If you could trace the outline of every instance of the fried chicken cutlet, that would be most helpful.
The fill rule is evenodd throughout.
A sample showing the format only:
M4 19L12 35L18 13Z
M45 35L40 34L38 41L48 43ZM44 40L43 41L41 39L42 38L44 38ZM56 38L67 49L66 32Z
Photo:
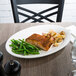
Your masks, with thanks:
M26 39L27 42L36 46L46 51L48 51L49 47L50 49L51 43L48 38L42 35L37 34L33 34Z

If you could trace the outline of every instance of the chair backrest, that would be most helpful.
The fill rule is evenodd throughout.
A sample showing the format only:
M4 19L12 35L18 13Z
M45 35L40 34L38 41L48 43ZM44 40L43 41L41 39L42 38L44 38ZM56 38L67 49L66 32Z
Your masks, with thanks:
M64 5L64 0L11 0L12 9L13 13L14 21L15 23L19 23L20 22L19 19L19 15L21 15L27 17L27 19L24 19L21 23L27 22L29 19L33 19L32 23L33 22L43 22L42 19L45 19L50 22L55 22L55 21L52 20L47 17L57 14L56 23L57 22L61 22L62 18L63 9ZM18 6L18 5L22 5L23 4L58 4L56 6L52 7L37 13L31 10ZM50 10L54 10L55 9L58 8L58 10L49 14L45 16L41 15L44 13L48 12ZM33 14L34 15L30 16L24 13L19 12L17 9L23 10L24 11L29 12ZM37 19L34 17L38 16L41 17Z

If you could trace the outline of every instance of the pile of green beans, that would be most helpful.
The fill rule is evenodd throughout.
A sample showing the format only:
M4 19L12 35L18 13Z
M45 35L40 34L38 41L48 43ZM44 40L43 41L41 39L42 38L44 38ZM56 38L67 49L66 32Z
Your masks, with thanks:
M22 40L20 39L17 40L13 39L12 38L11 43L9 46L12 48L12 52L14 52L16 54L28 55L31 54L39 54L39 52L40 48L36 47L37 46L32 45L24 40L23 38Z

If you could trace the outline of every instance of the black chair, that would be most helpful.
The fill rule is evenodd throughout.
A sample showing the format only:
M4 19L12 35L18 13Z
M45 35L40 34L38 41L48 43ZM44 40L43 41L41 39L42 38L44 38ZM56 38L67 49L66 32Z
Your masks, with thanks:
M61 22L62 18L63 9L64 5L64 0L11 0L12 9L13 13L14 21L15 23L22 23L26 22L31 19L33 19L32 23L33 22L43 22L42 19L44 19L50 22L56 22L54 21L48 18L50 16L57 14L56 23L57 22ZM31 10L18 6L16 5L21 5L22 4L59 4L55 6L50 8L49 6L49 8L38 13L35 12ZM42 14L54 9L56 9L57 8L59 9L55 12L49 14L45 16L42 15ZM17 9L21 9L21 10L29 12L33 14L34 15L30 16L24 13L19 12ZM19 15L21 15L27 17L27 19L25 19L21 22L19 20ZM41 17L38 19L34 18L37 16Z

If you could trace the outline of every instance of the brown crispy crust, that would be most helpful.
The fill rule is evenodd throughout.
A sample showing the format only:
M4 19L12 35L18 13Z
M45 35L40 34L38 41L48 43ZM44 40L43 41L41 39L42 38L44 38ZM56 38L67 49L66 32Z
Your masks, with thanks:
M51 43L47 37L37 34L33 34L27 38L26 41L31 44L35 45L40 48L46 51L50 48L51 44Z

